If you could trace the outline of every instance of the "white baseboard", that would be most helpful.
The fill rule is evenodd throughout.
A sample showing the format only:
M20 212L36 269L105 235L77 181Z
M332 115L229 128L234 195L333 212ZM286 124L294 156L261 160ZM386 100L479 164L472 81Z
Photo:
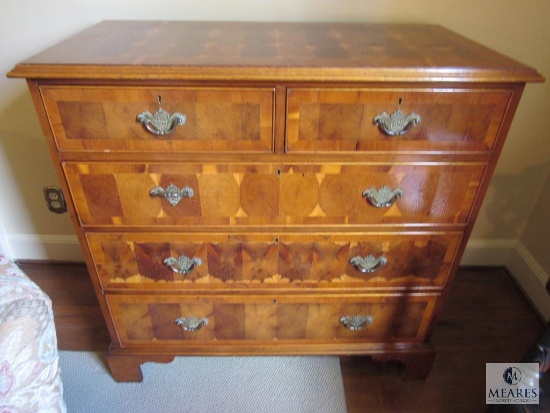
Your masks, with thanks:
M517 242L515 239L505 239L483 240L470 239L467 244L465 251L461 260L460 265L465 266L504 266L507 264L509 257Z
M546 290L546 283L549 278L549 274L543 269L537 261L530 253L521 242L518 242L511 254L507 264L508 269L532 304L538 312L546 321L550 321L550 297Z
M14 234L7 237L6 244L9 245L14 259L43 260L76 261L83 261L82 253L76 236L64 235L38 235ZM508 259L516 244L516 240L504 239L499 239L495 240L469 240L460 264L467 266L503 266L507 265Z
M38 235L17 234L9 236L7 240L13 255L13 260L42 260L84 262L82 252L77 237L68 235Z
M538 311L546 320L550 320L550 298L546 292L545 285L549 276L524 246L516 240L510 239L499 239L495 240L469 240L460 264L464 266L506 266L526 295ZM84 259L76 236L54 235L35 235L17 234L6 237L5 244L11 252L13 259L67 261L82 262Z
M545 286L548 279L549 275L540 265L520 241L509 239L502 239L498 240L469 240L462 259L460 265L467 266L505 266L522 290L525 296L531 303L540 316L546 320L550 320L550 296L547 294Z
M0 254L7 258L11 260L13 260L14 257L13 252L10 245L8 241L7 234L3 225L1 221L0 222Z
M7 237L7 243L10 247L13 259L71 261L83 261L83 256L76 236L64 235L37 235L15 234ZM508 263L508 258L516 243L516 240L502 239L497 240L470 240L467 245L465 252L461 261L461 265L472 266L504 266Z

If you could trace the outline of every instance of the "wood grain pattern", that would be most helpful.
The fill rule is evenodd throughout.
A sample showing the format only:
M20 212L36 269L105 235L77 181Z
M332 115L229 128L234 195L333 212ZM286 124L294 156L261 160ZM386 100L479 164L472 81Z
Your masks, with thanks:
M435 288L443 287L455 258L455 253L461 238L460 233L436 234L432 233L398 234L391 233L333 234L324 235L302 234L206 234L162 233L158 234L138 233L89 233L87 237L90 250L102 284L107 290L124 288L154 290L247 289L278 289L329 288L334 289L368 287L372 289ZM203 260L201 264L188 274L175 274L163 261L170 256L176 258L182 255ZM386 257L388 263L373 273L361 273L350 263L351 257L364 256Z
M85 87L42 86L41 93L58 147L63 150L88 151L92 150L127 151L183 151L206 152L210 151L233 152L271 152L273 147L273 122L274 88L187 88ZM137 115L144 112L155 113L160 107L171 114L177 112L186 116L185 124L177 127L173 133L165 136L157 136L147 131L136 119ZM160 97L161 105L157 102Z
M196 164L68 163L63 166L75 201L80 221L85 225L108 225L135 226L240 225L244 226L269 225L335 225L414 224L422 226L433 224L466 224L484 172L484 164L463 164L429 165L419 164L355 165L351 164L241 165ZM405 195L389 208L378 208L368 203L361 194L370 187L378 189L383 186L402 189ZM171 183L181 188L188 186L194 190L193 198L184 198L175 206L160 198L151 198L150 191L158 185L165 187ZM110 185L101 185L107 180Z
M280 342L300 340L309 343L330 341L334 343L344 342L417 342L422 341L438 295L408 295L358 295L337 297L327 296L169 296L107 295L107 300L123 345L155 342L159 345L175 345L186 340L199 341L206 345L217 345L226 341L236 341ZM352 331L343 326L340 320L344 315L371 315L373 323L359 331ZM175 318L191 316L208 319L208 324L195 332L184 332L175 322Z
M414 90L405 88L400 90L382 89L316 89L289 88L288 93L287 118L287 152L363 152L367 151L430 152L452 152L456 151L483 152L491 151L498 133L501 119L508 105L511 95L509 91L500 89L478 90L454 89L450 91L442 89ZM414 113L420 116L420 123L401 136L390 137L372 122L376 116L383 113L393 114L398 108L406 114Z
M515 82L540 81L544 78L535 70L436 25L347 23L188 22L176 21L107 21L98 24L19 64L8 75L12 77L63 79L116 79L157 80L178 79L197 80L268 81L281 80L363 82L381 81L388 82L420 82L432 79L468 82Z

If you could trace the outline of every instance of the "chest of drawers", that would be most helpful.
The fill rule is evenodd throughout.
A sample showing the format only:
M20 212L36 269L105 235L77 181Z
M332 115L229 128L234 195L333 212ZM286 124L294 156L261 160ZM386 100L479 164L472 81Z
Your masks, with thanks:
M140 364L147 361L169 361L178 355L317 354L367 354L378 360L397 360L404 365L404 378L424 378L436 354L429 339L448 292L526 82L543 80L537 72L436 26L407 25L165 22L103 22L16 66L8 76L26 78L68 202L68 206L112 340L107 359L114 377L121 381L141 380Z

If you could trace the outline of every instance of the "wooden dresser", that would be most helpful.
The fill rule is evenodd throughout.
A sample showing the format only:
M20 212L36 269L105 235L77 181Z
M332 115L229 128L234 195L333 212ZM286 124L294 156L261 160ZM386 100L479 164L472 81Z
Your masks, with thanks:
M424 378L428 373L436 353L429 339L448 292L526 82L544 80L533 70L437 26L413 25L172 22L102 22L17 66L7 75L27 79L112 340L107 359L116 381L141 381L140 364L147 361L168 362L178 355L367 354L378 360L397 360L404 365L404 378Z

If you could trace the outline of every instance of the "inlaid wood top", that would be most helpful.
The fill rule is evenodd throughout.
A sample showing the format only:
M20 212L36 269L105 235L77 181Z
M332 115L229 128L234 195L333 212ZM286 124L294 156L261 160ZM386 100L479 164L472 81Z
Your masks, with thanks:
M263 80L358 81L446 81L513 82L542 81L542 76L535 70L436 25L323 23L279 23L107 21L96 25L17 65L7 76L30 78L123 79Z

